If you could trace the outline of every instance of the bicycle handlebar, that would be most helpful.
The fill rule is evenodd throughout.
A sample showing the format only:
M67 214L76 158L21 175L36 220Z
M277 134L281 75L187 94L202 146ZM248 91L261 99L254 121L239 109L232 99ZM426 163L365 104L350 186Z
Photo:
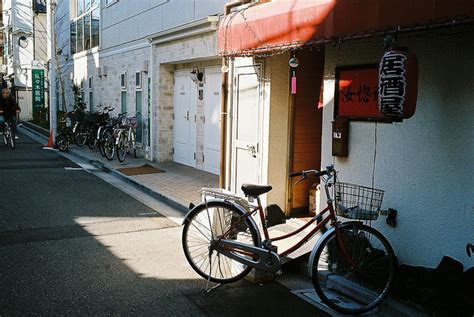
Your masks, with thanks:
M317 177L328 175L332 172L334 171L334 169L332 165L328 166L327 166L326 170L322 171L312 170L310 170L295 172L289 174L290 177L302 176L306 178L309 175L314 175Z

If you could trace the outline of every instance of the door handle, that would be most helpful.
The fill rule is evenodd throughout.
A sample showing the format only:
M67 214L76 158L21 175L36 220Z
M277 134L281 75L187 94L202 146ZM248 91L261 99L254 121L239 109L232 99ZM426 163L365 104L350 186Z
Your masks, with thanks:
M256 158L256 147L253 145L247 145L247 149L254 158Z

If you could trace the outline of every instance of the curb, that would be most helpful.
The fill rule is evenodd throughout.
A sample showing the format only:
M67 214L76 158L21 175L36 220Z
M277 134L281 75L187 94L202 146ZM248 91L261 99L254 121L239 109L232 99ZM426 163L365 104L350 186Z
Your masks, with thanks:
M69 149L66 153L68 153L93 165L107 173L110 173L122 180L132 185L137 189L157 199L171 207L185 213L189 211L188 207L176 200L160 193L148 187L141 182L133 179L121 173L115 169L108 166L104 163L100 161L92 159L82 154L76 150ZM41 137L45 137L49 136L49 131L33 124L28 122L23 123L24 128L37 135Z

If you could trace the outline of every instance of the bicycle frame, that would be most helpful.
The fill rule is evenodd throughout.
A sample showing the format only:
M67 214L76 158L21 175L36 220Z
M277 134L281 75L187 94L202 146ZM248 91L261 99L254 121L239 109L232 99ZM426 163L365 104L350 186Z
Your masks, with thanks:
M288 238L296 235L304 230L316 222L316 221L321 220L312 230L295 244L283 252L279 253L278 252L278 256L283 257L293 252L299 248L304 244L310 240L318 231L331 221L333 225L337 227L337 220L335 213L329 193L328 185L325 185L325 188L328 199L327 205L324 209L319 212L307 223L299 228L287 234L280 236L274 237L270 237L266 223L265 219L266 219L264 211L260 201L259 197L257 197L257 205L254 209L247 212L242 221L247 218L251 216L258 211L260 220L261 220L263 229L264 236L266 240L277 241L284 240ZM329 213L324 218L323 217L325 213Z

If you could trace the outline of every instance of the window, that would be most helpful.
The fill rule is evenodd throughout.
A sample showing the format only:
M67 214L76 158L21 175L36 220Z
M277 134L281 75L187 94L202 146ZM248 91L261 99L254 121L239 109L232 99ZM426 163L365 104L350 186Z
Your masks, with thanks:
M71 53L73 54L99 46L100 28L100 19L99 0L76 0L72 2L71 15L70 33L71 43Z
M136 142L138 143L142 143L143 141L143 136L142 138L143 133L143 129L142 110L142 91L137 90L139 91L136 91L135 105L136 117L137 121L136 136Z
M127 111L127 93L126 91L122 91L121 94L121 111L122 113L126 113Z
M141 88L141 72L136 72L135 77L135 87L139 89Z
M75 54L77 52L76 47L76 21L71 21L70 26L70 46L71 54Z
M109 6L119 1L117 0L105 0L105 6Z
M122 73L124 74L121 74L120 79L121 87L122 89L126 89L126 73Z

